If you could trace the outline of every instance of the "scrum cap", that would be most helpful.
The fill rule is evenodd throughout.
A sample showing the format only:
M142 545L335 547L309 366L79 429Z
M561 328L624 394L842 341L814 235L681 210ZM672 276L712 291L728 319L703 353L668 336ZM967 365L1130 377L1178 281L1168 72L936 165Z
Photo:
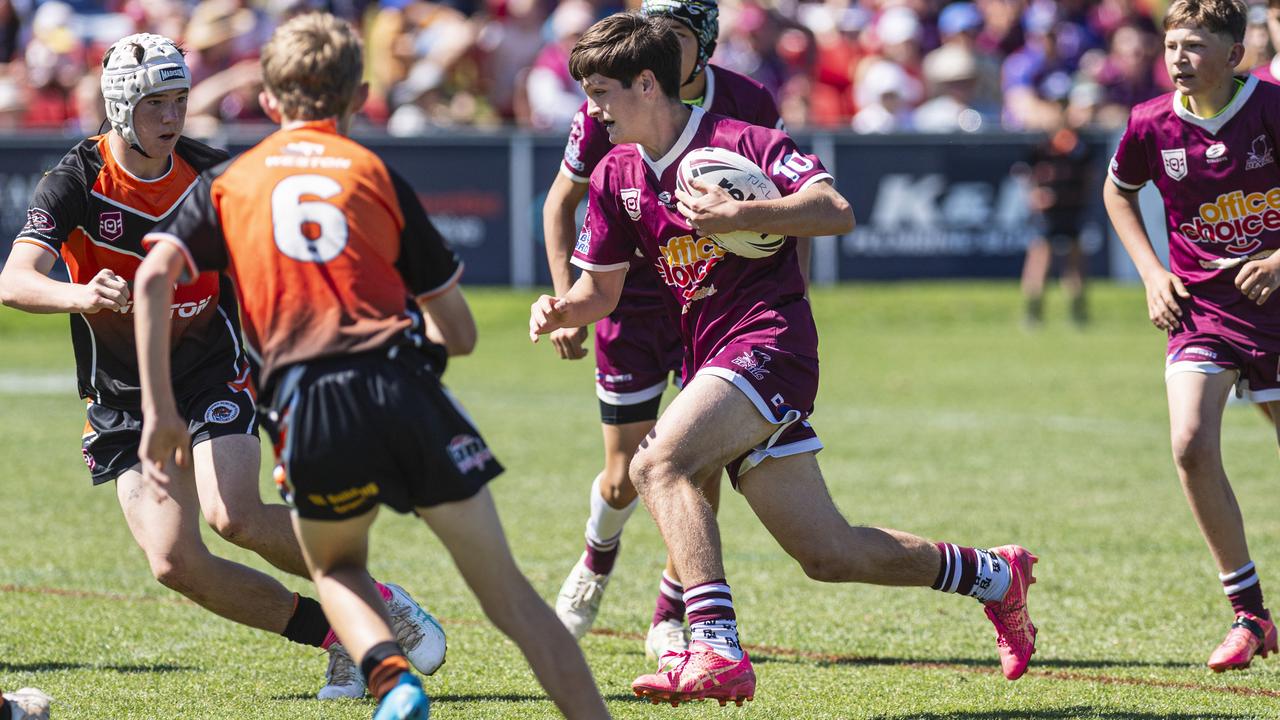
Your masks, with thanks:
M693 32L698 44L698 58L692 73L683 82L687 84L705 69L716 47L719 29L718 16L718 6L715 0L642 0L641 13L649 16L668 17L678 21L685 25Z
M107 118L113 127L131 147L141 148L133 124L133 113L138 103L147 95L179 89L191 89L190 73L182 53L173 41L163 36L147 33L140 33L125 37L111 46L104 55L100 89L105 100Z

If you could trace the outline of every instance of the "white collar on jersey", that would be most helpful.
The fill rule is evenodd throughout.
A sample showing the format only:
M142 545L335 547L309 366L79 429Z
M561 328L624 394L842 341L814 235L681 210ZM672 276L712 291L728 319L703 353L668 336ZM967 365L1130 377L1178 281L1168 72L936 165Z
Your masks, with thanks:
M1278 80L1280 80L1280 54L1273 57L1269 65L1269 69L1272 76Z
M1247 101L1260 81L1256 76L1251 75L1244 81L1244 86L1238 89L1231 101L1221 112L1210 118L1202 118L1194 114L1184 105L1183 96L1178 90L1173 93L1172 102L1175 115L1187 123L1201 128L1213 135L1217 134L1225 124L1235 116Z
M663 174L685 151L695 135L706 112L700 107L690 107L691 113L684 130L670 150L661 159L654 161L649 155L642 145L635 144L642 158L657 177L661 178Z
M713 67L709 63L705 70L706 78L706 85L702 100L700 107L709 110L712 106L715 93L715 75Z

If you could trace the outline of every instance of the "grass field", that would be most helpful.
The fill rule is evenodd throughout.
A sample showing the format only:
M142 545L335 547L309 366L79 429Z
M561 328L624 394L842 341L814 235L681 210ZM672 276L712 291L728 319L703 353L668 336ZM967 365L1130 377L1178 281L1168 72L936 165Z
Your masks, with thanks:
M1041 630L1039 651L1026 678L1011 684L999 675L992 630L975 601L925 590L820 585L807 580L755 521L741 497L727 491L721 517L727 567L745 643L753 649L760 684L756 701L739 710L707 704L675 708L644 705L630 697L629 682L649 668L642 647L664 551L654 526L643 512L632 519L597 628L582 646L616 717L1043 719L1274 718L1280 715L1280 663L1274 657L1243 673L1216 677L1202 665L1230 622L1230 610L1177 484L1169 457L1162 374L1163 338L1147 324L1140 288L1098 285L1093 296L1094 324L1082 332L1067 327L1060 298L1051 297L1049 325L1037 334L1019 331L1017 289L1011 284L856 285L814 295L822 340L823 378L815 424L828 447L819 456L833 495L852 522L892 526L968 545L1025 544L1042 557L1029 605ZM72 362L65 319L0 311L0 688L40 685L55 697L58 718L369 718L372 701L315 702L325 663L323 654L215 618L158 585L128 535L110 488L91 488L77 448L84 415L71 383ZM524 338L530 293L471 290L482 336L476 355L453 364L447 378L509 470L493 486L517 560L548 600L579 553L588 486L601 460L590 361L570 364ZM405 586L442 618L451 638L448 664L427 683L435 718L543 718L555 715L515 648L488 625L439 545L421 523L385 512L375 530L373 572ZM1229 472L1244 509L1255 559L1269 591L1280 592L1280 502L1275 435L1247 407L1229 407L1224 442ZM267 570L267 565L209 536L215 550ZM309 593L307 583L288 577L290 587Z

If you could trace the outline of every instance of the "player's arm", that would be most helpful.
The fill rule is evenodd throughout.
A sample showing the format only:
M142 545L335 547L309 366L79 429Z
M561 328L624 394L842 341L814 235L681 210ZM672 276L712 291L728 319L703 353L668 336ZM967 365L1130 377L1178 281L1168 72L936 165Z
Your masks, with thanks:
M530 327L530 338L534 343L538 342L538 336L564 327L579 327L592 323L605 317L615 309L621 295L627 268L604 270L585 269L565 296L557 297L542 295L531 306Z
M743 230L765 233L808 237L845 234L853 230L855 222L851 205L834 187L829 179L817 180L791 195L769 200L737 201L721 188L695 178L691 185L705 194L695 197L677 189L678 209L694 228L706 235Z
M190 441L187 427L178 412L172 389L170 358L170 308L173 300L174 286L181 279L186 263L181 246L173 242L157 242L136 272L135 330L144 422L139 451L144 474L153 477L163 477L163 464L172 456L180 466L187 466Z
M574 283L570 260L572 256L576 232L576 209L588 190L587 184L574 181L561 171L556 176L544 202L543 215L545 246L555 295L560 296L566 294ZM568 327L551 332L551 342L561 359L578 359L587 356L583 344L587 336L586 327Z
M446 348L449 357L467 355L474 351L478 336L477 327L460 285L455 283L445 291L429 298L420 299L418 303L423 312L426 323L426 335L429 340Z
M94 313L104 309L120 310L128 305L129 289L126 282L109 269L102 269L86 284L57 281L48 276L63 245L86 212L87 194L83 175L73 165L66 169L61 167L43 176L32 195L27 215L27 222L15 239L10 256L0 276L0 303L32 313Z
M1156 254L1141 219L1137 190L1124 190L1112 180L1104 184L1103 195L1104 205L1114 229L1137 269L1145 287L1150 321L1158 328L1172 331L1179 323L1183 312L1177 299L1191 297L1179 278L1164 267Z
M128 283L108 268L102 269L86 284L59 281L47 276L54 266L56 258L46 247L26 242L16 242L0 274L0 304L31 313L95 313L103 309L117 311L127 306L130 296Z

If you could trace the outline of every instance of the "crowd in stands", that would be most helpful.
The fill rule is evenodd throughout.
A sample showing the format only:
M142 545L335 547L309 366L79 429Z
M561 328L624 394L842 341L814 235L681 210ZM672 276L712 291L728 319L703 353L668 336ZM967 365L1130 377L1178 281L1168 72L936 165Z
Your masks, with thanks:
M194 78L189 110L189 132L206 135L225 123L265 121L256 101L260 81L256 55L275 25L297 13L320 7L353 21L366 40L366 76L373 90L360 122L403 136L449 127L515 125L563 133L584 97L566 69L568 53L578 36L597 19L639 3L614 0L199 0L0 0L0 132L21 128L80 134L97 132L104 116L96 79L102 52L115 38L146 30L176 38L187 51ZM1157 0L829 0L721 0L720 41L712 62L748 75L774 91L789 127L851 128L859 132L979 132L999 129L1040 130L1053 126L1064 111L1074 125L1122 126L1131 105L1169 90L1158 25L1165 3ZM1251 8L1245 70L1268 63L1274 53L1266 28L1267 6L1263 1Z

